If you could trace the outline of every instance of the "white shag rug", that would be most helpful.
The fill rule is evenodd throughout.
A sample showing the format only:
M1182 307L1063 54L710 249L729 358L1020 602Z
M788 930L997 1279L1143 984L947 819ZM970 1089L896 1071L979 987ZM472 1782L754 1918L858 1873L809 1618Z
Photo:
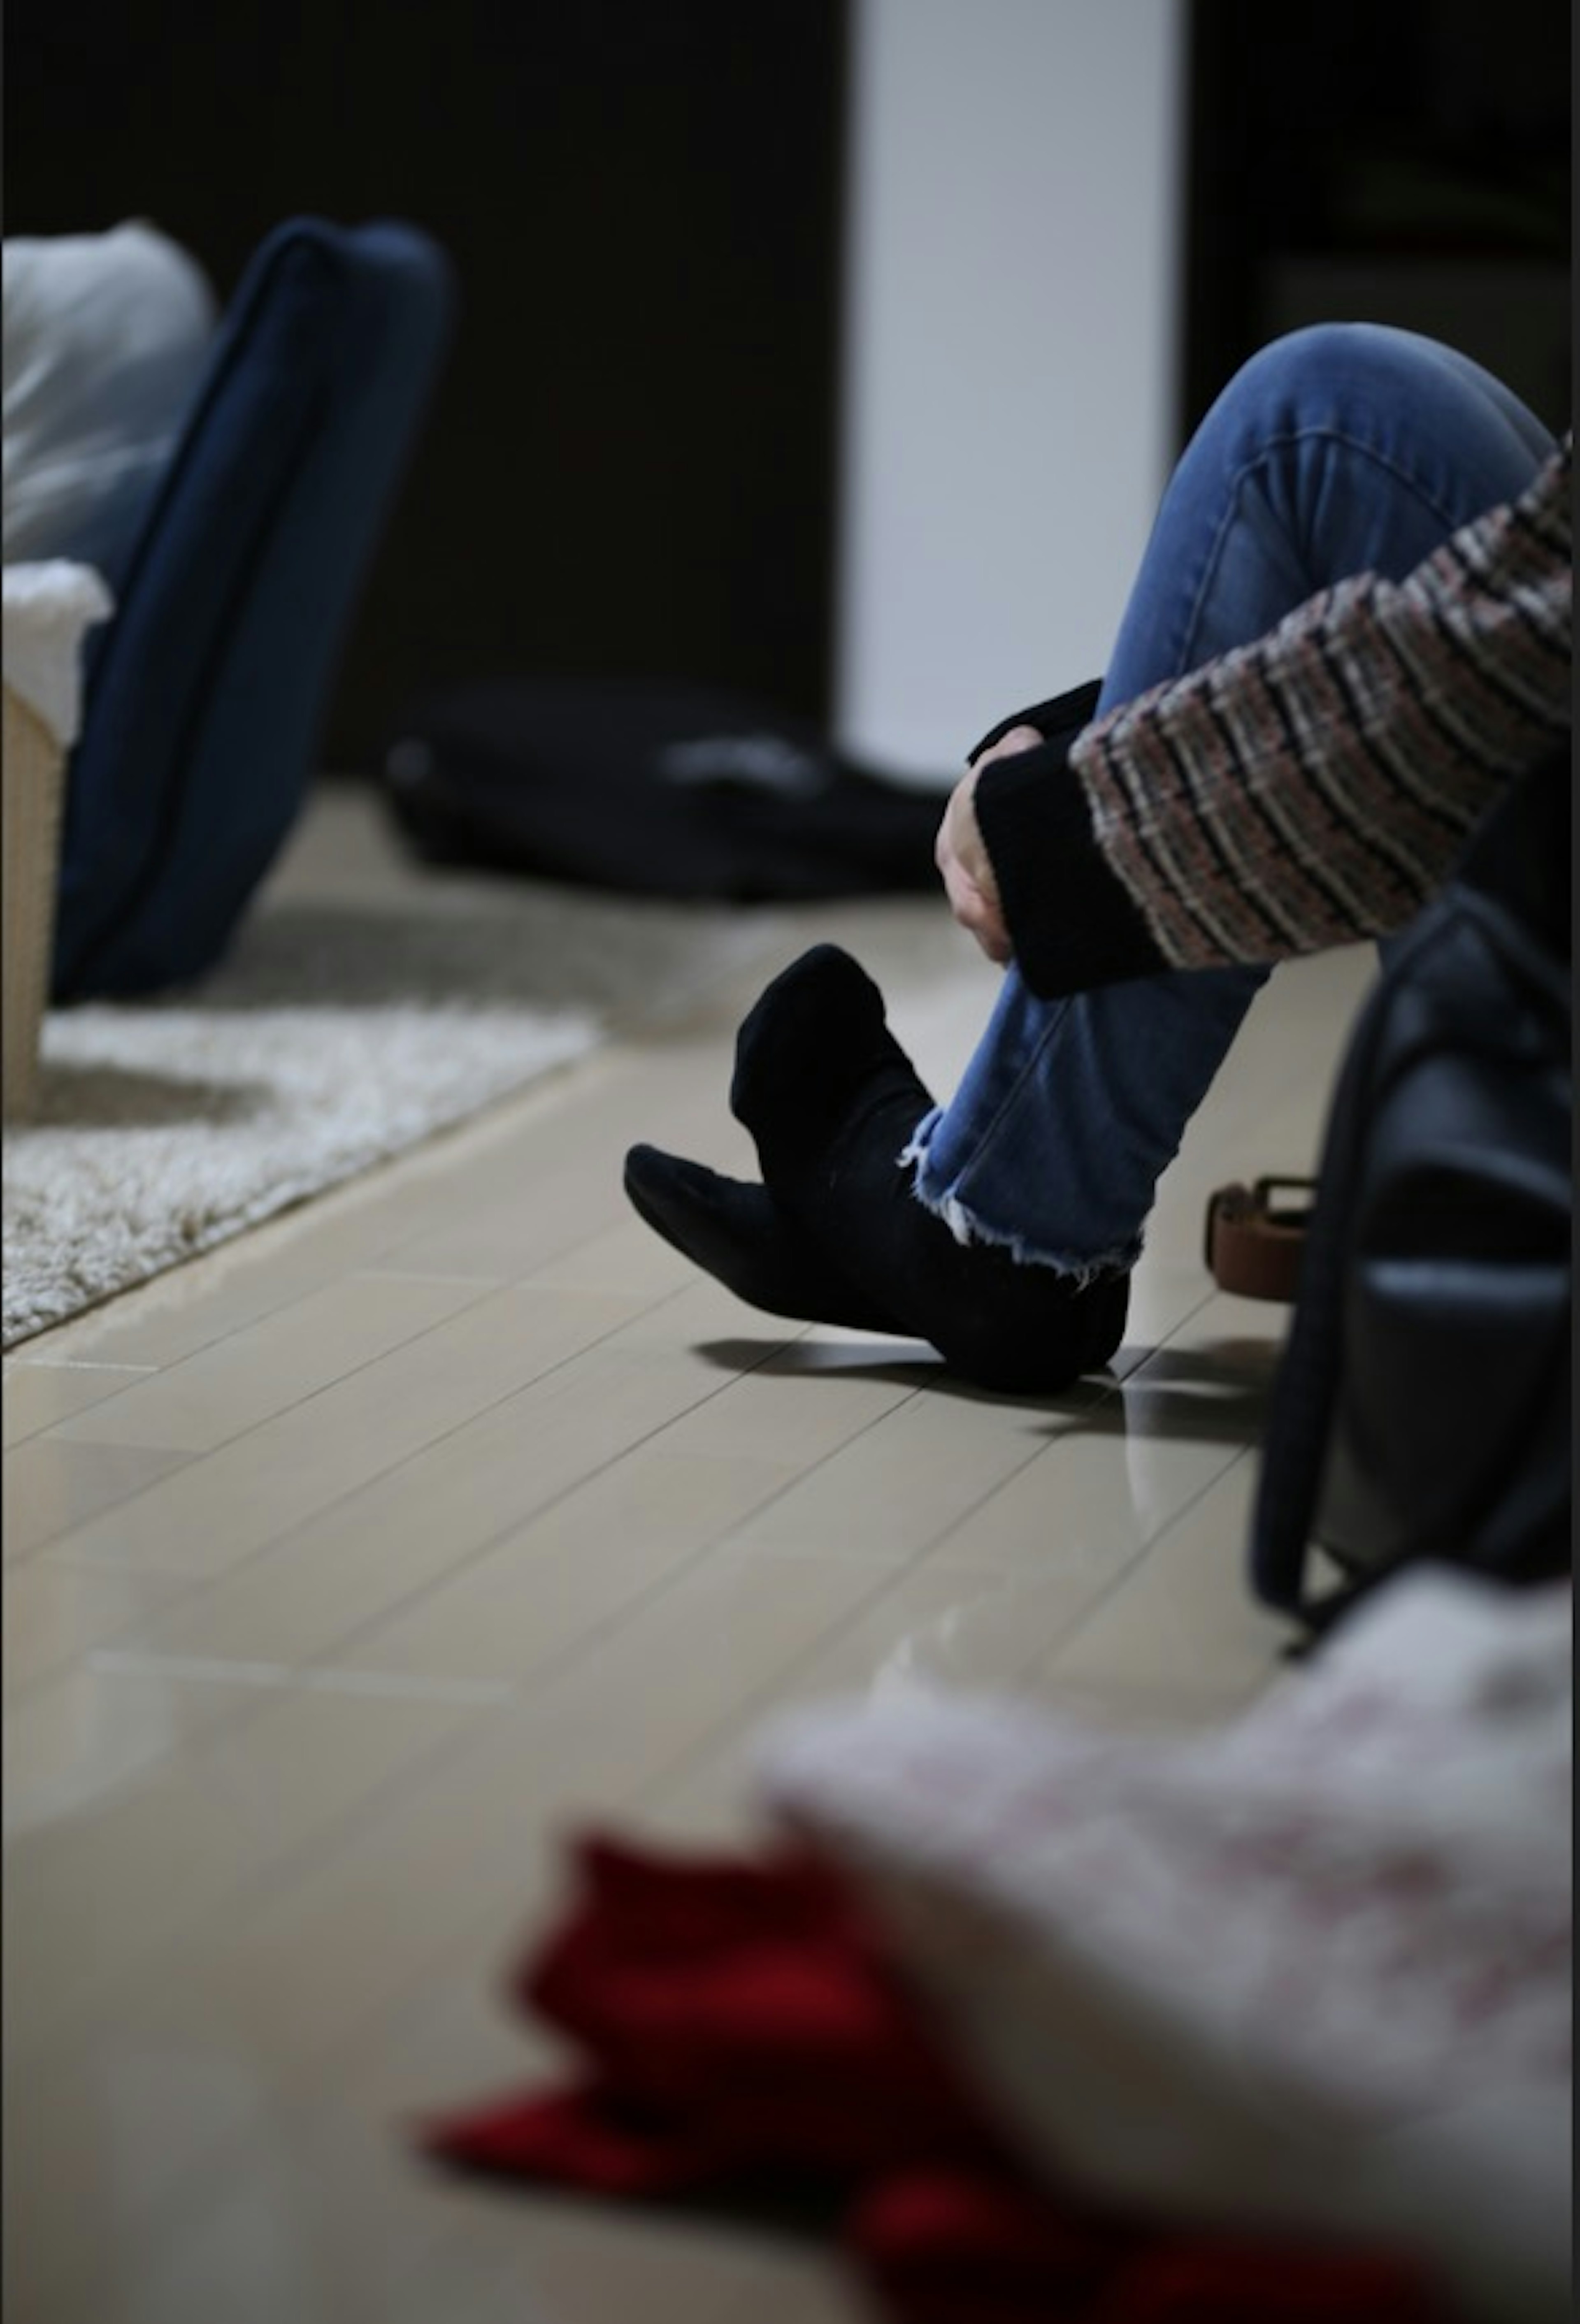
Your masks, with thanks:
M326 785L225 963L198 986L147 1002L91 1005L51 1013L45 1023L39 1104L33 1120L5 1130L3 1343L7 1348L214 1246L469 1115L592 1048L613 1025L672 1014L720 974L764 950L777 924L769 913L641 902L528 882L418 871L402 857L366 791Z

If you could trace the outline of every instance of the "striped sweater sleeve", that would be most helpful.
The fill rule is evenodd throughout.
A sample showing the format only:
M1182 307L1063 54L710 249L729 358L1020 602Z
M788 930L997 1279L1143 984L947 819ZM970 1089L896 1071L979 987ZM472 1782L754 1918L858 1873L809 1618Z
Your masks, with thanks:
M1571 444L1566 440L1520 499L1467 525L1401 583L1363 574L1317 595L1264 637L1137 698L1086 730L1067 753L1073 784L1012 757L985 769L975 799L1017 959L1032 991L1053 993L1153 970L1267 962L1401 927L1440 883L1469 830L1501 784L1560 744L1570 726Z

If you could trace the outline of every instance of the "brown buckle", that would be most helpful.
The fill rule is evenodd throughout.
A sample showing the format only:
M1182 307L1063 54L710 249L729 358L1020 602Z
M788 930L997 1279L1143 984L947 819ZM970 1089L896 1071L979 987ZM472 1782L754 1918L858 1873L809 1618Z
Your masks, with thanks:
M1260 1177L1250 1189L1238 1184L1219 1189L1210 1196L1206 1217L1205 1261L1218 1288L1240 1296L1288 1303L1295 1301L1316 1181L1307 1177ZM1275 1194L1288 1190L1305 1197L1294 1206L1274 1203Z

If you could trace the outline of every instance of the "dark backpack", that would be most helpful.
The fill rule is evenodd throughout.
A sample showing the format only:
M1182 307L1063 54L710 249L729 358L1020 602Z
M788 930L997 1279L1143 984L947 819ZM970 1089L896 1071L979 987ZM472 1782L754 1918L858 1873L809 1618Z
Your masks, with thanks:
M643 895L753 902L937 890L934 843L944 801L939 788L908 787L837 751L813 723L734 692L679 681L515 678L454 687L411 705L385 755L384 797L406 840L425 861Z
M1556 1576L1570 1570L1571 1218L1570 770L1563 752L1519 780L1487 816L1454 877L1391 954L1354 1030L1330 1108L1295 1314L1273 1392L1250 1546L1252 1587L1264 1600L1319 1628L1404 1562L1434 1558L1516 1583ZM1318 1596L1310 1581L1314 1548L1338 1568L1337 1586Z

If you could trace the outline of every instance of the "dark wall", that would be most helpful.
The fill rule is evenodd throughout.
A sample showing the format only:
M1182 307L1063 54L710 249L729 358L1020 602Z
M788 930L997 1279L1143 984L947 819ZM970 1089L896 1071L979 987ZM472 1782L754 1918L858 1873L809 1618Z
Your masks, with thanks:
M1571 7L1566 0L1193 0L1188 39L1187 247L1180 440L1234 369L1272 334L1305 322L1347 318L1399 323L1446 339L1502 375L1555 429L1566 424L1570 400L1570 255Z
M459 270L463 306L457 349L359 615L331 721L331 761L364 764L411 687L481 673L676 675L741 687L815 716L826 714L830 658L844 44L844 0L162 0L157 10L113 9L101 0L10 0L6 23L6 233L98 229L131 214L148 217L195 252L223 297L268 227L291 212L410 217L442 241Z

